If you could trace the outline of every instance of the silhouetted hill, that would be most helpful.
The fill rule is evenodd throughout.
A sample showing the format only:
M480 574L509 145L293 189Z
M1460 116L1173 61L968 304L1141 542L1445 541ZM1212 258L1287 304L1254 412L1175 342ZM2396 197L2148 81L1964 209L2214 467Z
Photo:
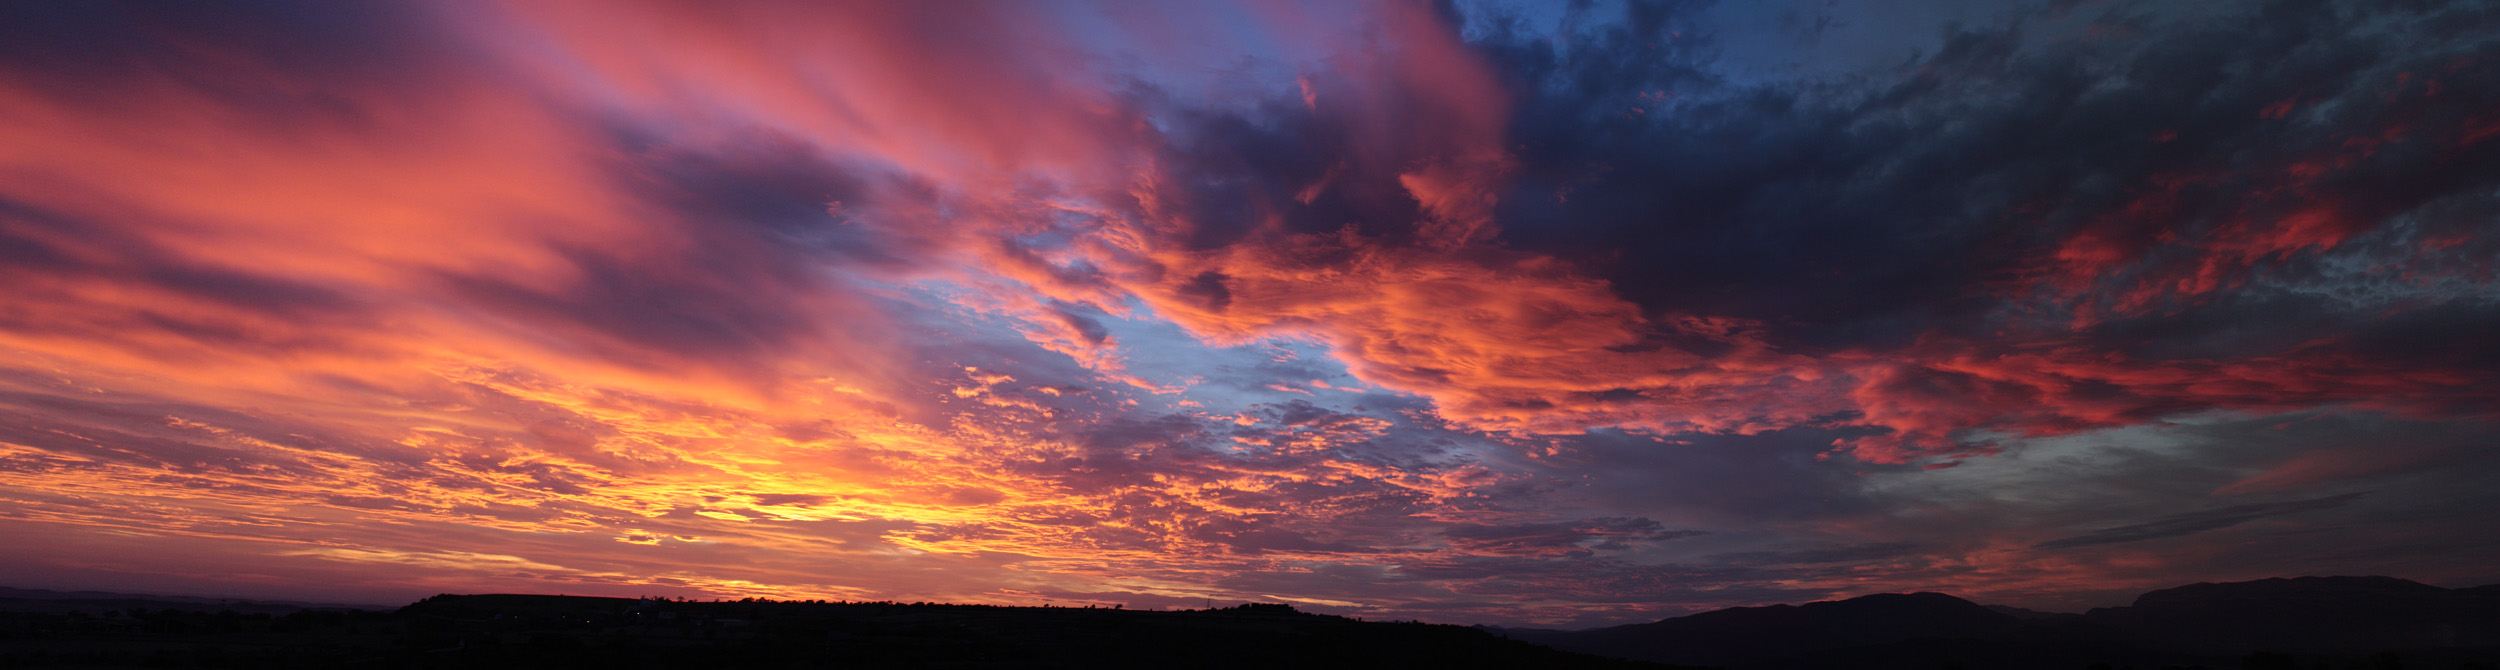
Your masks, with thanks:
M1359 620L1304 613L1280 604L1191 611L763 600L708 602L537 595L443 595L388 612L321 609L238 611L232 601L84 593L14 592L20 599L115 606L70 612L51 605L0 613L0 667L434 668L939 667L957 668L1286 667L1437 668L1617 668L1707 665L1739 670L2005 668L2158 668L2500 670L2500 587L2447 589L2385 577L2306 577L2177 587L2145 593L2129 605L2070 615L1984 605L1938 593L1881 594L1836 601L1727 609L1647 623L1579 631L1515 630Z
M1696 665L1741 665L1810 655L1833 650L1865 648L1927 640L1977 639L2013 633L2023 625L2021 620L1956 597L1935 593L1869 595L1852 599L1793 605L1731 608L1653 622L1582 631L1512 631L1514 637L1592 654Z
M2447 589L2390 577L2299 577L2231 583L2201 583L2144 593L2129 607L2095 609L2085 614L2086 620L2178 646L2213 650L2268 649L2289 651L2433 648L2500 645L2500 593L2479 589Z
M2051 621L2070 621L2079 620L2082 615L2072 613L2048 612L2001 605L1985 605L1991 611L2010 616L2019 620L2032 622Z
M1106 668L1151 667L1226 668L1311 667L1414 668L1658 668L1663 666L1559 651L1460 626L1366 621L1303 613L1284 605L1253 605L1202 611L1139 611L1093 608L771 601L704 602L533 595L443 595L390 612L301 612L282 616L155 611L0 615L0 667L710 668L715 667Z
M2079 615L1985 606L1942 594L1887 594L1794 606L1734 608L1640 624L1580 631L1507 631L1515 637L1570 650L1624 658L1758 670L1789 668L1969 668L2202 667L2292 668L2327 667L2500 668L2500 588L2447 589L2388 577L2306 577L2177 587L2145 593L2130 606L2098 609Z

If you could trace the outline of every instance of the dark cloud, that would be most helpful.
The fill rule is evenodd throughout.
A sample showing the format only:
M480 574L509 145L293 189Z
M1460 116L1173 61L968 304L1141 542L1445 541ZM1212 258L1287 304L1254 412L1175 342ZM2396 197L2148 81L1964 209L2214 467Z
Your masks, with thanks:
M917 265L920 240L884 228L858 223L858 217L877 217L879 206L916 206L924 196L908 179L862 167L838 165L805 140L760 130L699 146L669 143L667 137L627 130L616 133L627 148L641 148L629 159L614 166L624 189L645 195L681 222L689 235L727 245L729 236L748 236L751 245L704 251L749 263L767 263L795 276L807 274L805 269L829 264L881 268Z
M441 41L457 33L435 17L432 9L417 5L347 6L318 2L255 0L211 5L167 6L141 2L48 3L14 4L0 10L0 64L22 79L38 82L50 93L71 97L111 93L92 82L158 76L268 115L268 123L300 123L311 117L360 114L348 101L267 85L279 77L305 81L337 81L364 78L403 79L437 72L419 64L438 58Z
M2348 237L2471 194L2494 177L2470 128L2500 46L2448 28L2494 20L2472 3L2419 6L2358 20L2360 9L2331 3L2270 3L2243 15L2172 25L2126 38L2045 43L2026 51L2026 26L1952 28L1939 50L1897 83L1856 86L1738 85L1706 75L1710 50L1668 36L1669 22L1611 27L1562 47L1541 38L1493 36L1485 42L1532 94L1512 125L1523 141L1521 183L1505 199L1505 237L1521 245L1596 260L1621 291L1653 312L1733 315L1772 324L1778 342L1801 347L1894 347L1935 328L1977 334L2027 325L2007 287L2051 265L2057 245L2106 236L2124 250L2096 281L2106 285L2175 282L2197 267L2265 285L2310 273L2336 250L2276 239L2303 234ZM2156 321L2204 319L2201 291L2145 288L2174 301L2165 309L2122 315ZM2359 327L2362 315L2311 303L2284 315L2334 327L2303 330L2314 335ZM2323 205L2338 219L2313 232L2262 221ZM2202 332L2133 339L2117 332L2101 342L2199 343ZM2301 118L2262 119L2268 104L2300 100ZM2251 243L2282 246L2274 257L2236 256ZM2442 226L2490 216L2488 203L2471 216L2441 215ZM2447 81L2434 96L2420 84L2427 77ZM2434 23L2449 39L2422 42ZM2324 172L2294 177L2306 164ZM2142 21L2115 13L2101 21Z
M1323 542L1298 532L1270 527L1263 527L1255 521L1217 520L1198 525L1191 533L1198 538L1219 544L1236 553L1258 555L1273 551L1288 551L1300 553L1365 553L1373 550L1364 547L1338 542Z
M550 289L482 277L445 277L445 281L461 296L478 305L533 322L572 328L566 339L596 346L603 338L616 348L602 357L623 360L659 354L687 357L678 361L734 359L723 354L769 351L814 333L809 319L776 302L752 300L759 293L787 286L789 279L745 269L722 276L671 268L656 268L598 252L580 251L568 255L582 276L570 286ZM725 264L735 262L728 256L708 257Z
M1625 549L1628 542L1659 541L1708 534L1704 531L1667 529L1662 523L1644 518L1603 518L1578 521L1493 525L1461 525L1442 532L1452 543L1471 553L1503 555L1558 556L1586 557L1598 550Z
M1925 548L1917 544L1900 542L1882 542L1862 544L1768 551L1734 552L1711 556L1712 560L1739 565L1773 566L1786 565L1822 565L1856 563L1883 560L1915 555Z
M1835 441L1852 433L1825 429L1792 429L1750 436L1694 434L1661 437L1602 430L1561 442L1569 450L1539 461L1566 476L1588 475L1587 494L1609 509L1709 520L1714 524L1774 523L1836 518L1876 509L1880 504L1860 490L1862 480L1852 473L1866 466L1817 459Z
M2178 537L2235 526L2262 518L2341 507L2361 497L2364 493L2349 493L2335 496L2282 502L2243 504L2189 513L2145 523L2116 527L2076 536L2047 541L2034 545L2033 549L2050 550Z
M143 336L148 331L168 331L203 348L229 352L272 352L316 349L353 350L356 344L340 340L339 332L374 313L370 300L320 283L201 261L124 229L127 221L106 222L0 198L0 254L11 261L0 269L0 280L19 288L9 300L22 308L0 311L0 325L12 330L113 343L149 355L178 359L198 355ZM73 308L94 299L77 291L83 286L107 286L130 297L134 310L101 313ZM214 313L191 307L198 304L214 305ZM50 305L40 312L28 307Z

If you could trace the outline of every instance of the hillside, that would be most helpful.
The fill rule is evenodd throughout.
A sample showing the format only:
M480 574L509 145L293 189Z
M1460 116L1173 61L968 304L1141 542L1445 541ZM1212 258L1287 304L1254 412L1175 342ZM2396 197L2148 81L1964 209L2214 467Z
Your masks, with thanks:
M1195 668L1339 667L1388 668L1658 668L1667 666L1563 652L1463 626L1367 621L1303 613L1281 604L1191 611L1137 611L1116 609L929 604L765 601L704 602L536 595L443 595L387 613L306 610L284 615L163 611L0 614L0 667L169 667L598 668L804 667L1058 668L1184 667Z
M1531 630L1371 621L1307 613L1273 603L1188 611L902 603L745 600L712 602L514 594L437 596L391 611L324 608L313 605L91 593L7 592L0 606L0 667L121 667L636 668L741 667L1119 668L1123 667L1596 668L1720 667L1735 670L2005 668L2382 668L2500 670L2500 587L2449 589L2385 577L2306 577L2189 585L2147 592L2128 605L2069 615L1983 605L1941 593L1879 594L1837 601L1724 609L1646 623L1578 631Z
M2147 667L2340 667L2357 662L2373 668L2410 658L2414 668L2500 667L2500 588L2447 589L2389 577L2304 577L2176 587L2145 593L2131 604L2074 615L1985 606L1944 594L1879 594L1838 601L1726 609L1646 623L1579 631L1508 630L1510 636L1559 648L1615 657L1747 669L1798 668L2091 667L2095 664Z

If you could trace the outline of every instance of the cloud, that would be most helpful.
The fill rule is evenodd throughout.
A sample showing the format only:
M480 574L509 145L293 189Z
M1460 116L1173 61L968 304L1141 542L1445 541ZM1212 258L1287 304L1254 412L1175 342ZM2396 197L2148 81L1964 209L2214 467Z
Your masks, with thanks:
M2273 503L2250 503L2194 512L2150 522L2110 528L2075 536L2052 540L2034 545L2034 549L2050 550L2178 537L2229 527L2268 517L2337 508L2361 497L2364 493L2350 493L2335 496Z
M1657 521L1639 518L1609 518L1572 522L1552 522L1520 524L1463 526L1444 531L1445 536L1471 553L1501 555L1586 557L1596 550L1624 548L1627 541L1658 541L1707 534L1703 531L1682 530L1670 531Z

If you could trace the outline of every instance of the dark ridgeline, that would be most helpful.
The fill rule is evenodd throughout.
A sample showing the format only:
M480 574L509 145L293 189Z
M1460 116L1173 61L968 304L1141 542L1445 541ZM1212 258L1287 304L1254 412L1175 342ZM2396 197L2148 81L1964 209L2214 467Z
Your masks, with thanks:
M1773 655L1815 657L1830 650L1852 650L1923 639L1976 638L2012 634L2021 628L2021 621L1954 596L1932 593L1873 595L1841 601L1718 610L1654 622L1583 631L1508 631L1516 638L1607 656L1634 658L1675 658L1696 665L1746 664Z
M2429 670L2500 670L2500 586L2446 589L2388 577L2304 577L2218 584L2203 583L2144 593L2131 606L2095 609L2079 615L1984 606L1941 593L1883 594L1838 601L1721 610L1647 623L1579 631L1505 630L1511 637L1599 655L1750 670L1822 668L2073 668L2187 668Z
M286 615L152 611L66 614L54 611L0 615L0 667L453 668L1300 668L1661 668L1667 666L1558 651L1467 626L1365 621L1299 612L1286 605L1260 604L1196 611L1144 611L1082 607L1010 607L889 602L855 603L754 600L711 602L531 595L442 595L388 613L305 610Z
M0 591L0 667L706 668L711 667L1116 668L1128 667L1609 668L1712 666L1733 670L1844 669L1987 669L2500 670L2500 586L2447 589L2386 577L2305 577L2177 587L2145 593L2129 606L2065 615L1982 605L1938 593L1883 594L1830 602L1727 609L1647 623L1576 632L1359 621L1264 603L1195 611L763 600L712 602L532 595L443 595L385 613L287 604Z

